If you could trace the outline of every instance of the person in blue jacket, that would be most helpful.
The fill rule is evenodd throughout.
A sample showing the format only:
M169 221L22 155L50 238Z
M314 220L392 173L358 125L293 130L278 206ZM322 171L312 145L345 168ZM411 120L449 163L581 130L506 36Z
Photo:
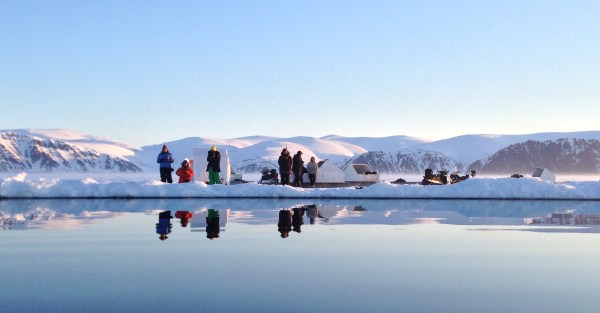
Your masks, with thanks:
M157 158L157 161L160 165L160 177L162 182L173 183L172 176L173 169L170 165L174 162L173 158L166 145L163 145L161 153L160 152Z

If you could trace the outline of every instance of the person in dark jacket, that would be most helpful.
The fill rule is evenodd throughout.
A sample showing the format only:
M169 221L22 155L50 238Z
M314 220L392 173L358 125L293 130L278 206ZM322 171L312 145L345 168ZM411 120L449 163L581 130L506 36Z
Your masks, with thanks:
M302 152L298 151L296 155L294 155L293 159L292 170L294 174L294 187L302 187L303 182L303 178L304 162L302 159Z
M194 175L194 171L193 170L190 166L189 160L187 158L181 163L181 167L176 171L176 175L180 177L178 183L187 183L191 182Z
M171 173L174 171L171 165L174 161L173 158L166 145L163 145L161 153L160 152L157 158L157 161L160 165L160 177L162 182L172 183L173 182Z
M217 184L221 184L220 177L220 164L221 158L220 153L217 149L216 146L212 146L208 153L207 160L208 164L207 167L207 171L209 174L209 185Z
M289 154L289 153L286 147L282 151L280 156L278 160L278 164L280 169L281 183L283 185L289 185L289 181L292 168L292 158Z

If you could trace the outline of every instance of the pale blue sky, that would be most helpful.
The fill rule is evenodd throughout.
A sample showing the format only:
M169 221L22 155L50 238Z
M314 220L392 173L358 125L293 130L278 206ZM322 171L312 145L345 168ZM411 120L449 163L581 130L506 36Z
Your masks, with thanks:
M195 136L229 138L253 135L318 137L330 134L349 136L409 135L437 140L463 134L600 130L600 1L215 1L4 1L0 2L0 129L27 128L67 128L139 146Z

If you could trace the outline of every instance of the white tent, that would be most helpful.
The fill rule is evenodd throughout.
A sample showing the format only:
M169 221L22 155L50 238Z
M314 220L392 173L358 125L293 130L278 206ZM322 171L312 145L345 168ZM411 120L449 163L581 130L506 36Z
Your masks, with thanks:
M379 174L371 170L367 164L351 164L346 168L344 172L345 176L345 180L348 182L378 182L380 178Z
M532 175L532 177L537 177L543 180L549 181L554 183L556 182L556 178L554 174L551 173L548 169L544 168L536 168L536 169Z
M192 151L194 177L194 181L209 182L207 168L208 162L206 161L209 149L205 148L193 148ZM229 184L231 177L232 172L231 167L229 156L226 149L221 155L220 169L221 169L220 175L221 181L225 184Z
M345 183L345 177L344 172L327 159L318 162L318 169L316 177L316 183ZM305 173L303 176L304 183L309 182L308 174Z

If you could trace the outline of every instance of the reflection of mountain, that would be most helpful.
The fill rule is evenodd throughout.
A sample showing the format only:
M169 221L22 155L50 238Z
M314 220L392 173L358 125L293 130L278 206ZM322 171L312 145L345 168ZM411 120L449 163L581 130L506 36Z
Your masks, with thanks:
M21 213L11 214L0 211L0 226L4 229L16 230L19 229L72 229L79 228L86 224L98 219L104 219L113 218L119 215L119 213L104 211L97 211L93 212L87 211L83 211L78 214L69 214L46 208L35 208Z
M596 214L585 214L563 213L554 213L547 217L540 217L536 218L526 219L526 224L537 225L600 225L600 215Z
M251 199L238 200L228 199L190 199L102 200L55 200L18 200L0 201L0 215L2 227L6 229L26 228L73 228L94 220L110 218L120 215L120 212L153 212L167 210L182 210L194 212L190 227L194 231L204 231L206 226L206 217L209 209L218 210L220 216L219 225L224 231L225 224L229 222L251 225L277 225L278 210L305 207L313 203L319 212L319 217L315 219L315 224L328 225L354 224L359 225L401 225L431 223L466 225L522 225L525 218L544 216L558 212L574 212L578 214L600 214L600 202L586 201L512 201L434 200L310 200L281 199L277 200ZM309 216L304 214L304 224L309 230Z

